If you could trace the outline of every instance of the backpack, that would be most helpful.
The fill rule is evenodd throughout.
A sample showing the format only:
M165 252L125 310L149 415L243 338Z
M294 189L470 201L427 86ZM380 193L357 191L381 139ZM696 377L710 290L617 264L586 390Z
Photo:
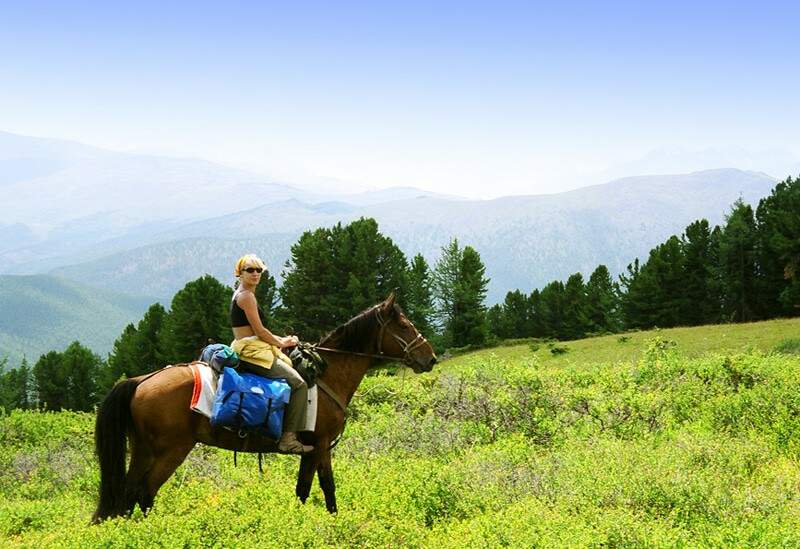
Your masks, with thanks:
M239 431L242 436L251 430L275 439L279 439L283 429L284 410L289 401L291 389L284 379L270 379L250 373L239 374L234 368L225 367L221 376L212 411L211 425L231 428Z
M239 362L239 356L232 348L227 345L217 343L206 346L201 352L199 360L207 364L218 374L222 373L224 367L229 367L234 368L238 366Z

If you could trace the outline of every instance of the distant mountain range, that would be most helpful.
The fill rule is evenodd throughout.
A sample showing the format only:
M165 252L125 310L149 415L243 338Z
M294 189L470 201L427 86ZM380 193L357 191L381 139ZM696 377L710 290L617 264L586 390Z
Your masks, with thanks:
M433 265L443 245L455 237L479 250L491 279L488 302L500 301L507 291L517 288L526 292L576 272L588 274L601 263L617 274L636 257L645 258L649 250L699 217L720 224L737 197L754 204L774 187L775 180L762 173L723 168L679 175L629 177L564 193L509 197L485 201L438 195L410 187L343 195L320 193L204 161L117 153L64 141L28 138L0 132L0 202L5 206L0 228L0 274L47 273L111 292L93 294L115 300L104 305L135 321L142 307L129 308L120 293L135 295L135 304L159 300L168 305L172 295L188 281L207 273L230 283L232 265L240 254L251 251L262 255L277 278L293 244L303 231L369 216L378 220L381 232L391 237L409 257L421 252ZM123 325L108 339L97 338L98 351L106 352ZM10 309L0 300L0 323L10 321ZM85 329L100 334L102 329L92 325L90 316L81 320ZM4 353L6 339L0 341L0 358Z
M229 280L231 265L244 250L252 250L264 255L272 272L279 275L291 245L304 230L352 220L362 216L378 219L381 231L397 243L409 258L420 252L433 264L443 246L453 237L476 248L483 258L490 281L489 301L501 300L506 291L517 288L528 291L578 271L587 275L602 262L613 272L620 272L636 257L645 257L650 249L670 235L679 233L693 220L704 217L719 224L737 197L754 203L772 189L775 181L761 174L731 170L717 170L680 176L636 177L556 195L509 197L490 201L454 200L425 197L364 206L320 204L310 205L295 200L263 206L236 213L183 224L149 238L146 245L59 268L52 273L120 291L139 291L166 301L187 281L206 272Z
M104 356L111 350L112 343L120 334L126 324L140 319L153 300L91 287L72 281L45 275L18 276L0 275L0 359L7 356L12 366L17 366L25 355L32 366L41 354L51 350L63 351L70 342L77 340Z

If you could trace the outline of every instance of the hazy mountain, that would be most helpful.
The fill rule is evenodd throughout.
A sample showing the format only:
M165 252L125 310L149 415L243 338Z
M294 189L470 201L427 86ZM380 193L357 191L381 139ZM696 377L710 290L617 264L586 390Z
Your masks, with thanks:
M677 147L654 149L641 157L607 169L596 176L601 180L609 180L632 175L653 175L695 172L724 166L749 171L763 172L781 180L789 176L797 176L800 172L800 157L788 150L775 148L761 149L750 149L742 147L718 147L695 150Z
M277 276L292 244L303 230L367 216L377 218L382 232L392 238L409 257L420 252L432 263L438 257L440 249L452 236L480 251L491 280L489 301L501 300L508 290L518 288L527 291L579 271L587 275L601 262L613 272L620 272L637 256L645 259L650 249L672 234L678 234L693 220L706 217L712 223L722 223L733 202L740 197L754 204L774 187L775 181L763 174L733 170L714 170L685 175L626 178L609 183L553 195L507 197L489 201L453 200L425 197L364 206L310 205L294 200L182 225L158 236L175 239L57 270L60 275L87 281L120 291L135 289L166 299L186 281L207 272L227 278L233 261L246 250L264 254L272 270ZM222 240L220 235L241 237Z
M168 232L187 222L234 213L256 205L270 204L293 199L320 205L320 210L339 214L351 205L361 205L419 196L444 196L408 187L372 191L340 196L322 192L314 192L248 172L192 158L176 158L116 152L67 141L28 137L0 132L0 202L5 206L0 224L0 273L31 273L30 265L47 263L51 266L90 260L105 254L172 239Z
M134 297L106 290L94 288L72 281L45 275L16 276L0 275L0 359L8 356L10 364L17 366L25 354L32 366L41 354L51 350L62 350L74 340L78 340L102 356L106 355L126 324L140 318L154 299L143 297Z

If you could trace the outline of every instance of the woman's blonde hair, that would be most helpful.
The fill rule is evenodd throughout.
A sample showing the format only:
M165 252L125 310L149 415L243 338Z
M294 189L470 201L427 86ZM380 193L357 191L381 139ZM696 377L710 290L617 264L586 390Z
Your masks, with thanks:
M234 274L236 277L240 277L243 269L249 266L259 267L265 271L267 270L266 265L257 255L253 254L246 254L238 259L234 270Z

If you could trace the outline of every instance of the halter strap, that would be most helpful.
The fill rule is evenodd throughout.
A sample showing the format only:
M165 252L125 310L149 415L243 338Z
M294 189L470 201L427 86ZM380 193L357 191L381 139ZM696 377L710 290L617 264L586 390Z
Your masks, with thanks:
M383 353L382 344L384 335L391 320L384 320L380 312L380 308L376 305L375 310L376 317L380 327L378 339L378 354L363 353L359 352L336 349L312 345L313 349L322 351L381 359L397 359L398 357L389 356ZM407 342L395 333L390 331L390 335L401 345L403 354L402 359L403 363L410 364L412 360L411 356L411 352L428 342L422 334L418 332L417 337L412 340ZM344 412L346 409L346 405L338 395L326 384L320 378L316 382L324 392L330 396Z

